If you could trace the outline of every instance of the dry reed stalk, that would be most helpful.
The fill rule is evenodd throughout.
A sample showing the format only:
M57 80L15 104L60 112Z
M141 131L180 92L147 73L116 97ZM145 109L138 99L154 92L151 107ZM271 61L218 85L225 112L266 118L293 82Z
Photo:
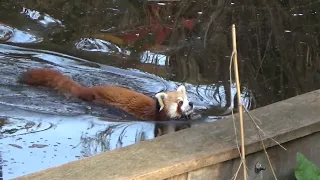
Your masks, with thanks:
M276 180L277 180L277 178L275 172L263 141L262 138L260 131L266 136L276 143L282 148L285 150L288 150L284 147L278 142L271 137L266 135L264 131L257 124L254 119L255 119L261 123L261 122L257 117L253 117L246 108L240 103L238 104L239 108L240 121L241 131L242 149L245 149L244 148L244 136L243 129L244 131L243 124L241 127L241 122L243 123L243 114L242 110L244 109L256 127L258 132L259 137L261 142L268 161L273 175ZM232 28L233 46L233 50L232 54L230 58L229 74L230 76L230 87L232 87L232 75L231 71L232 65L232 60L234 64L234 70L236 78L237 88L237 94L238 102L242 102L241 100L241 96L239 78L237 62L237 58L236 54L237 54L236 46L236 42L235 25L233 25ZM244 179L246 179L247 175L245 163L245 154L243 150L242 150L242 154L241 154L237 137L237 129L235 124L235 120L233 112L233 108L231 109L233 122L235 132L236 142L239 153L241 160L241 161L238 168L236 172L233 176L231 180L235 180L236 179L240 169L243 164L244 166ZM230 97L230 101L232 101L232 97Z
M245 108L244 108L246 112L256 127L260 140L261 144L262 144L263 148L264 151L269 164L273 175L275 179L276 180L277 180L277 175L276 177L275 171L272 165L272 163L268 154L262 137L260 131L264 133L265 134L262 130L257 124L254 120L254 119L247 109ZM281 147L286 150L286 148L285 148L278 142L271 138L274 142L275 142Z
M241 156L242 158L241 152L239 148L238 136L237 135L237 129L236 125L235 120L233 109L232 107L231 110L231 111L233 123L235 136L236 145L239 153L240 158L242 159ZM230 58L229 71L229 76L230 88L231 88L233 83L232 76L232 63L234 55L234 52L232 52L232 54ZM236 179L242 164L242 161L239 165L238 169L231 180L235 180ZM230 96L230 102L234 101L233 100L232 96Z
M233 61L236 84L238 104L239 113L240 121L241 142L241 150L242 156L241 156L243 167L243 176L244 180L247 180L246 162L245 159L245 148L244 131L243 114L243 110L241 96L240 84L239 77L238 67L237 52L236 37L236 33L235 24L233 24L232 27L232 35L234 59Z

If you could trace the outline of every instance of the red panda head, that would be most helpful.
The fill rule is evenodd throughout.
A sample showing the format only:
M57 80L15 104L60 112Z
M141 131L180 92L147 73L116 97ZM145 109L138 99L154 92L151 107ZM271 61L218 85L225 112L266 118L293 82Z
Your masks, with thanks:
M193 103L189 101L186 92L185 86L182 85L178 87L176 91L171 91L166 93L162 92L155 95L160 105L160 110L158 111L165 111L168 117L171 118L179 118L183 116L187 116L191 114L194 110L193 105Z

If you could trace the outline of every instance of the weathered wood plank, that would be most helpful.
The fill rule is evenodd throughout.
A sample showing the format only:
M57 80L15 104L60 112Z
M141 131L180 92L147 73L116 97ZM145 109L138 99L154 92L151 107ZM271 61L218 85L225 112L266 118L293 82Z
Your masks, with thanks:
M119 179L164 179L177 175L238 157L239 153L236 149L232 119L227 119L208 124L204 124L167 135L161 136L154 140L142 142L135 145L104 153L88 158L74 162L69 163L56 168L49 169L22 177L17 179L39 179L58 180L63 179L67 180L72 179L110 179L114 180ZM251 111L251 114L259 118L261 121L260 127L268 134L282 143L319 131L320 127L320 91L314 91L296 97ZM245 123L246 153L251 153L259 151L262 149L256 129L249 118L245 117ZM267 147L275 146L274 142L270 140L266 140Z
M316 132L316 133L292 140L283 144L287 149L286 151L279 146L274 146L267 149L268 154L274 168L277 179L281 180L286 179L288 180L295 179L295 169L297 166L296 153L299 152L303 154L310 160L318 167L320 167L320 141L319 143L320 136L320 132ZM220 163L205 167L192 171L188 172L188 180L228 180L232 179L236 172L239 166L240 162L240 158L230 160L226 161ZM246 163L247 167L248 179L253 180L268 180L275 179L272 172L264 151L259 151L246 156ZM257 173L255 171L255 167L257 163L262 165L267 168ZM243 180L242 171L241 170L237 176L237 180Z
M188 173L185 173L178 175L165 179L166 180L188 180Z

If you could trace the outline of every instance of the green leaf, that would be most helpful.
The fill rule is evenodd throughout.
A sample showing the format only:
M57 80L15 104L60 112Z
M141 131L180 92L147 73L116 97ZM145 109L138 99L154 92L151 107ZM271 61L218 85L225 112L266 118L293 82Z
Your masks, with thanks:
M319 180L320 178L320 169L318 168L302 154L298 152L297 155L297 167L295 171L295 176L297 180Z

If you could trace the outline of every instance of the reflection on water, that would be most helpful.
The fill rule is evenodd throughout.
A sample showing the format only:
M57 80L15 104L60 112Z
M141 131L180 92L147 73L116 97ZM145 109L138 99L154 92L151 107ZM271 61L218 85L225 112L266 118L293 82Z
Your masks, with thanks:
M10 27L0 23L0 42L4 42L21 43L32 43L41 42L42 38L38 37L27 32L22 31L12 27Z
M6 0L1 0L0 5L0 121L1 128L0 151L0 159L4 180L96 154L132 144L144 140L153 138L157 135L189 127L205 121L210 122L220 119L229 114L231 109L237 104L235 86L229 82L229 66L231 51L231 24L236 22L238 38L238 55L241 80L243 103L247 108L251 109L294 96L320 87L319 64L319 1L311 1L287 2L283 1L231 2L223 0L211 1L195 1L185 0L169 2L115 1L74 1L66 3L59 1L36 1L22 0L18 2ZM202 118L195 122L180 124L176 122L157 123L149 122L130 122L130 117L121 111L110 107L101 107L72 98L67 98L46 88L36 88L19 84L15 81L20 73L32 67L49 67L57 69L84 85L116 85L126 87L152 96L160 91L174 90L179 84L185 84L190 98L194 103L198 113L202 113Z
M135 143L141 139L142 135L144 139L152 139L153 135L152 131L153 125L147 123L133 122L129 124L123 123L111 123L104 121L100 121L98 117L88 115L70 116L66 116L46 114L18 109L14 107L6 106L0 106L6 116L6 124L1 129L1 133L2 137L0 142L1 148L1 154L3 161L1 165L3 170L5 179L10 179L19 175L34 172L38 170L43 169L62 164L99 153ZM141 134L133 134L138 131Z
M120 54L129 55L131 54L127 51L122 51L121 48L116 45L115 45L110 42L104 40L98 39L81 38L79 42L75 43L75 47L78 49L85 50L85 51L102 52L108 53L113 54L111 53Z
M49 15L47 14L42 14L41 12L34 10L33 10L23 7L21 13L22 14L23 14L27 17L31 19L45 27L51 26L58 25L63 27L62 22L59 20L55 19Z

